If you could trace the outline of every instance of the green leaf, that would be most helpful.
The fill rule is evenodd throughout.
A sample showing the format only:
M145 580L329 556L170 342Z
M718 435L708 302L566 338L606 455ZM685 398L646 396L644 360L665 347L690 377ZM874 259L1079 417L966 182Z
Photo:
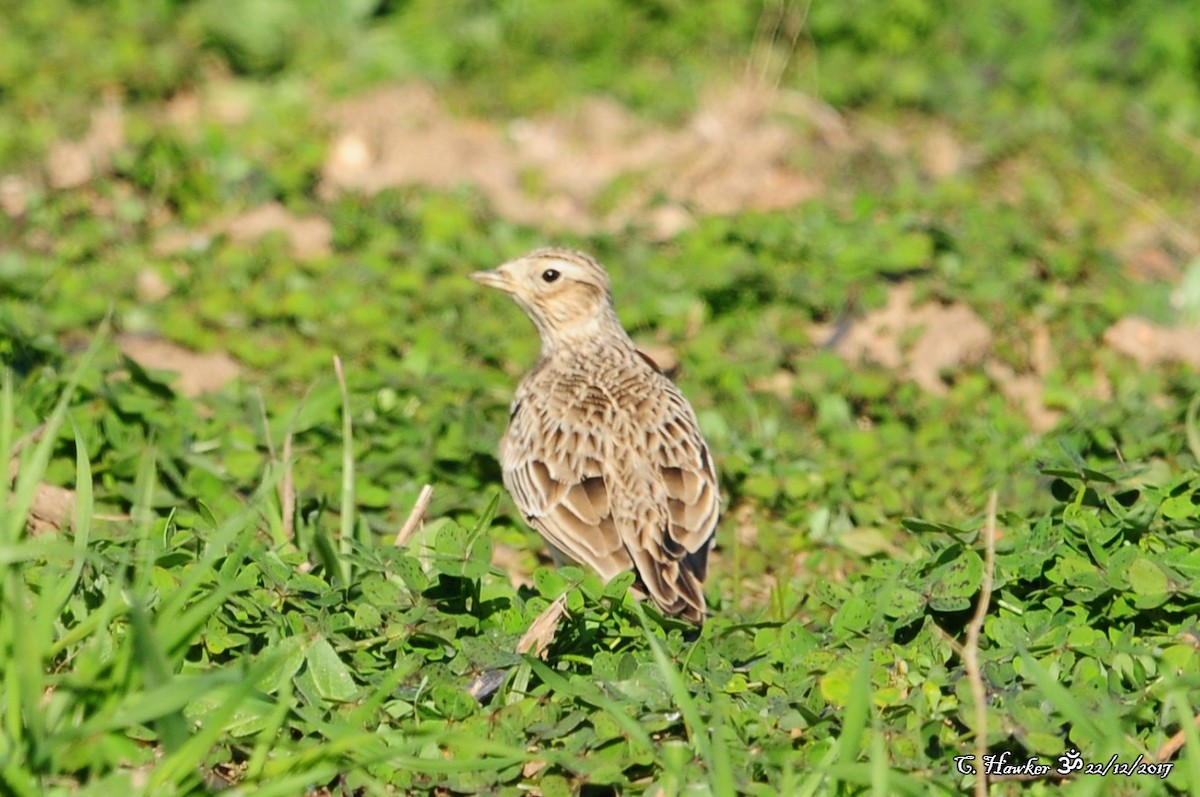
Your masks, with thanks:
M1200 518L1200 502L1198 502L1196 493L1184 493L1166 498L1162 503L1160 508L1164 517L1175 520Z
M570 585L556 568L540 567L534 573L534 583L540 595L551 600L556 599L568 589Z
M1135 594L1149 596L1165 593L1169 588L1169 580L1165 573L1152 561L1143 557L1138 557L1130 566L1128 570L1129 583Z
M615 576L604 586L602 595L606 598L613 600L622 600L628 592L636 579L636 574L631 570L620 573Z
M305 652L305 659L314 684L320 695L325 699L338 702L347 702L356 698L359 694L359 690L350 672L327 639L323 637L315 637L308 646Z
M874 613L874 608L870 602L863 598L855 596L846 601L835 614L832 621L833 627L842 632L858 633L865 629L870 622Z
M442 716L449 720L461 720L471 715L478 707L477 701L463 688L447 684L438 684L432 687L431 694L435 710Z
M967 608L971 605L970 599L979 590L983 571L983 560L971 549L963 547L955 558L934 570L930 577L929 606L938 611L957 611Z
M904 587L893 587L888 604L884 609L886 617L907 620L922 612L926 602L924 596L914 590Z
M448 523L438 529L434 544L434 550L437 556L437 563L442 572L452 575L462 575L463 564L469 556L468 542L469 532L456 524Z

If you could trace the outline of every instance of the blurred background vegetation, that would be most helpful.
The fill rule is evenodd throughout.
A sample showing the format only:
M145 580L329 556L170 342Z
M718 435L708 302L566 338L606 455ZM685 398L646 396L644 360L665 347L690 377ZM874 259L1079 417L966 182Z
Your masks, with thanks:
M858 507L858 525L957 496L978 510L982 486L1029 457L1030 425L1012 399L997 395L994 373L966 372L941 398L886 370L847 368L819 351L833 336L810 322L842 323L884 303L891 283L916 275L917 300L966 301L991 329L993 357L1015 373L1036 376L1043 408L1092 421L1097 406L1144 406L1164 390L1185 393L1185 372L1126 375L1129 364L1098 346L1105 331L1129 313L1171 326L1200 318L1196 235L1200 178L1199 24L1189 3L986 2L964 15L955 4L916 0L882 3L554 2L76 2L8 3L0 36L0 162L9 212L0 217L7 349L26 374L79 340L112 308L120 328L204 351L221 350L256 372L251 382L296 396L341 351L363 398L407 409L428 433L421 447L379 445L378 488L453 478L468 445L485 482L496 475L486 461L506 386L535 346L511 309L475 294L460 275L554 238L599 250L613 268L624 316L643 340L681 347L682 377L724 437L734 504L746 484L793 523L809 516L816 497L865 466L891 473L904 495ZM712 148L753 148L753 130L775 123L795 136L770 154L772 171L812 177L797 203L752 194L745 208L723 208L660 181L623 216L604 215L650 180L645 162L603 173L573 224L529 221L556 198L535 164L521 163L508 177L535 208L514 222L492 186L473 184L465 152L435 153L447 175L431 191L398 175L365 191L332 178L348 103L381 86L417 82L433 87L439 124L470 127L472 118L494 120L496 141L514 139L521 119L576 118L596 94L616 98L643 127L702 130L708 112L733 131ZM264 238L238 234L229 218L277 202L325 241L301 259L284 223ZM909 483L932 455L917 426L964 459L988 462L975 479ZM401 110L372 133L377 151L414 121ZM748 85L768 97L744 111L720 99ZM686 220L663 231L645 220L666 202ZM1086 432L1111 457L1116 429ZM843 450L845 461L810 462L821 445ZM558 171L585 170L578 150L566 152ZM510 362L509 373L488 375L479 358ZM880 429L843 434L864 413ZM1093 445L1072 438L1071 456L1085 460ZM1048 334L1053 358L1033 350L1035 336ZM627 132L609 144L618 150L645 140ZM893 427L911 453L880 442ZM809 485L796 471L831 471ZM780 484L797 493L775 506ZM587 115L567 136L586 133ZM753 389L777 376L776 390ZM1038 491L1024 478L1011 489Z

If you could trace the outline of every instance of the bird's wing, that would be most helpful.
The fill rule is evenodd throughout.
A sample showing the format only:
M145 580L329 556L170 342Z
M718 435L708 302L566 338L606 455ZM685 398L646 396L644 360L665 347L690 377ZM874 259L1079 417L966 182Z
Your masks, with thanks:
M522 515L553 546L571 560L592 567L607 579L632 568L633 563L615 526L602 462L608 453L599 428L550 406L535 395L518 395L511 410L508 430L501 444L501 460L504 482Z
M703 621L705 603L701 586L707 571L707 558L719 517L720 497L715 469L692 408L674 384L663 377L638 405L636 425L643 433L639 448L645 458L645 467L651 476L652 507L635 513L635 522L617 526L636 536L626 541L640 576L649 593L667 613L682 615L696 622ZM665 498L666 519L657 517ZM639 513L645 519L637 523Z

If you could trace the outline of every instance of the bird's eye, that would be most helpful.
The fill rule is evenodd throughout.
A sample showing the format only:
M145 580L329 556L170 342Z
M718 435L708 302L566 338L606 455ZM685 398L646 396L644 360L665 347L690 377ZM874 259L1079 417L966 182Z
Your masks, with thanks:
M542 279L547 283L554 283L561 275L559 271L552 269L546 269L542 275Z

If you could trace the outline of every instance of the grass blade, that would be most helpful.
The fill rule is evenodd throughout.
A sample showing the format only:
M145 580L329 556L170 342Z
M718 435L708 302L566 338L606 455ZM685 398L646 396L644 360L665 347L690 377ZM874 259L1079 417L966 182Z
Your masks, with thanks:
M356 513L355 508L355 462L353 444L352 414L349 395L342 364L340 357L334 356L334 366L342 401L342 465L339 549L343 559L351 550L351 541L354 534ZM331 581L334 574L344 585L352 573L342 571L345 566L348 570L350 565L343 565L339 562L331 574Z

